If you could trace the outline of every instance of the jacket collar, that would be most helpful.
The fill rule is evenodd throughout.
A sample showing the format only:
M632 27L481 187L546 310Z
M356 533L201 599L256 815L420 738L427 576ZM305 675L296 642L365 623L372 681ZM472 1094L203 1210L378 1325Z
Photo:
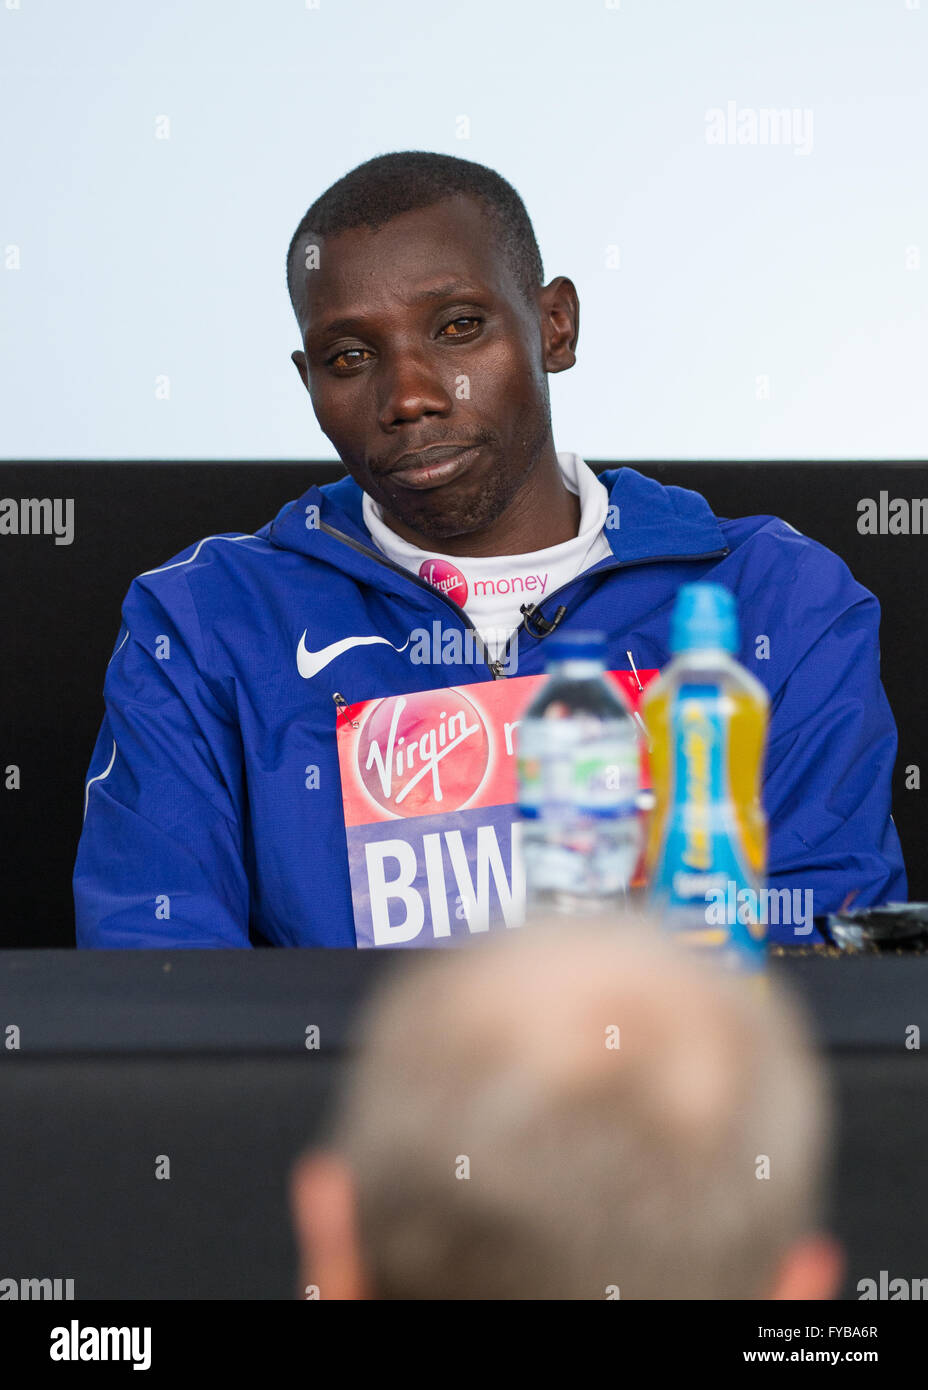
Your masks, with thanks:
M609 492L609 512L604 533L616 558L625 564L651 560L685 558L725 551L727 545L718 520L702 495L689 489L663 485L628 466L601 472L599 478ZM267 529L267 538L273 545L329 561L355 574L364 566L365 555L339 539L339 535L376 551L376 546L362 518L363 491L350 475L333 483L310 487L301 497L284 507Z

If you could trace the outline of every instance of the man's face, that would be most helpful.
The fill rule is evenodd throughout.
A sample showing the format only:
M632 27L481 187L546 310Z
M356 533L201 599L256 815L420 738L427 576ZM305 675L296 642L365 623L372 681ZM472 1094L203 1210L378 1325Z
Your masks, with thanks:
M321 267L297 272L298 313L305 349L292 357L310 394L316 418L353 478L382 508L398 533L415 543L470 534L488 528L506 510L546 452L554 459L546 373L573 365L576 338L574 286L561 276L527 302L500 246L497 225L474 199L458 196L398 216L375 232L363 227L317 240ZM445 445L444 454L402 459L406 453ZM293 252L303 262L302 244Z

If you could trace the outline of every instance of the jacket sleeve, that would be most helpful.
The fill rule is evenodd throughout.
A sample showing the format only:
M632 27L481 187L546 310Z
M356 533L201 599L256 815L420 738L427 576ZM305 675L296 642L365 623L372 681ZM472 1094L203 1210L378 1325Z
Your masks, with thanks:
M891 782L897 748L896 726L880 677L879 625L881 609L875 596L855 581L842 560L816 544L782 598L781 621L789 626L791 641L802 634L798 658L773 700L764 787L764 802L770 828L768 884L771 889L792 891L793 900L812 904L815 917L837 910L851 896L854 908L907 898L907 883L899 838L891 816ZM813 940L810 912L801 923L769 925L770 940L799 944ZM795 899L796 890L811 890L812 898Z
M83 794L83 823L73 876L77 947L157 948L196 947L248 948L249 884L243 861L244 767L238 723L222 699L220 686L208 678L198 617L183 570L134 579L122 607L123 622L104 680L105 714L94 749Z

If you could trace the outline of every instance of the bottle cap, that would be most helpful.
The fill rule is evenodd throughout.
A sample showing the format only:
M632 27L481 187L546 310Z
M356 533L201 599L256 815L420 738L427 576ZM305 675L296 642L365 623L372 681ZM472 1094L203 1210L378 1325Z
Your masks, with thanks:
M738 650L738 623L734 596L729 590L716 583L701 582L682 585L678 591L671 626L671 650L673 654L701 648L716 648L732 653Z
M606 637L602 632L590 631L574 631L562 633L556 632L545 639L544 651L547 664L574 659L606 662Z

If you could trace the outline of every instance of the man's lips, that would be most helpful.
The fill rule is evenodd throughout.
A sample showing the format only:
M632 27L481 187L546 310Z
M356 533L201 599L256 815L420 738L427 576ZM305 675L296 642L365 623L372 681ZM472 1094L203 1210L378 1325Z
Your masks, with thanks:
M477 445L463 446L437 446L412 455L407 455L399 461L399 465L381 476L408 488L425 489L439 486L457 477L471 465L483 446Z

